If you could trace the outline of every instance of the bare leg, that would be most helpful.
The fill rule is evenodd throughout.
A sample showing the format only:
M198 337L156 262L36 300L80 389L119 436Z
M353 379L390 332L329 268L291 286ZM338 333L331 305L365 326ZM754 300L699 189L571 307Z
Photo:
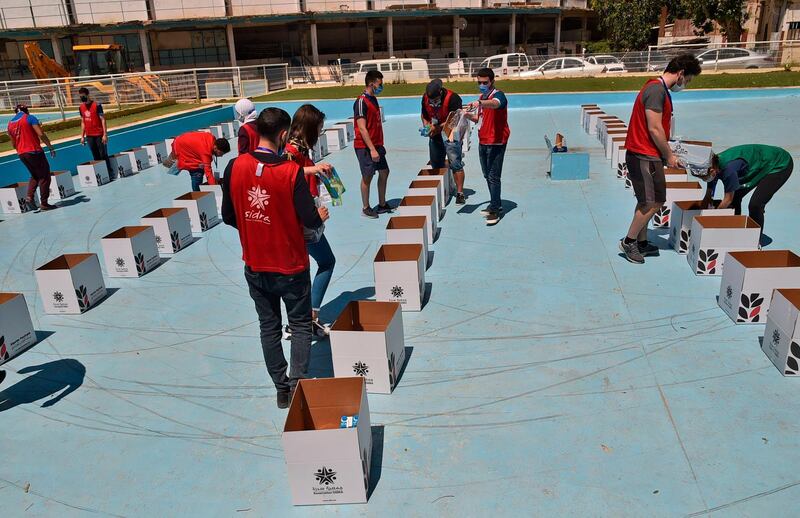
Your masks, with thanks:
M383 206L386 205L386 190L388 181L389 171L388 169L378 171L378 189L379 205Z
M369 200L370 196L370 187L372 179L372 176L367 177L367 176L362 175L361 186L361 193L363 208L370 208L370 204Z
M643 241L647 239L647 229L649 221L653 217L660 207L660 204L637 204L634 212L634 216L630 226L626 237L629 239L636 239L640 241Z
M456 186L456 193L463 193L463 189L465 180L465 172L462 170L454 173L454 175Z

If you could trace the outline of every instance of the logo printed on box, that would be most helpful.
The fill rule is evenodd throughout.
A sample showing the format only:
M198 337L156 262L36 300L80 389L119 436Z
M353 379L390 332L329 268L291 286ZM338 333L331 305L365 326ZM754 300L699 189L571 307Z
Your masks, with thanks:
M53 293L53 298L56 304L56 307L62 307L60 308L66 307L66 304L62 304L64 300L64 296L63 295L60 291L57 291Z
M765 299L758 293L753 293L749 296L743 293L740 298L740 304L738 312L737 321L739 323L754 323L759 322L761 307Z
M123 258L119 257L117 257L115 261L117 268L124 268L125 266L125 261Z
M206 231L208 230L208 220L207 216L205 212L201 212L199 216L200 221L201 225L201 230L205 232Z
M394 298L399 298L403 297L404 291L404 289L400 286L395 286L391 289L391 293Z
M792 342L790 348L787 360L786 368L784 372L785 375L798 375L800 372L800 345L796 342Z
M773 331L771 343L770 342L769 346L773 354L777 357L779 353L778 352L777 348L780 344L781 335L779 330L775 329Z
M171 237L172 247L174 252L177 252L181 250L181 242L179 234L176 230L171 233Z
M6 361L9 359L9 354L7 350L5 342L5 338L4 336L0 336L0 359Z
M336 472L327 468L323 466L322 468L318 470L315 474L315 478L319 484L323 484L327 486L332 484L336 479Z
M369 368L368 365L363 362L359 361L353 365L353 370L356 375L361 376L367 376L365 375L369 372Z
M137 272L140 276L141 275L147 272L146 267L144 255L140 251L135 257Z
M324 466L321 469L317 470L314 476L318 485L312 485L312 488L314 495L335 495L344 493L342 486L333 485L337 478L336 476L337 472Z
M88 310L90 307L90 302L88 294L85 286L81 285L75 290L78 301L79 307L82 312Z
M701 249L698 254L698 258L697 269L698 273L703 273L713 275L716 273L716 267L719 254L713 249L703 250Z

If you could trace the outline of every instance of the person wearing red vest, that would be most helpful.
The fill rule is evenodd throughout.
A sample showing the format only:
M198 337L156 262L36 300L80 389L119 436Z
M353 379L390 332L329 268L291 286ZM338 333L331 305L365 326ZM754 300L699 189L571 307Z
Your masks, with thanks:
M326 207L316 208L301 166L279 154L287 142L291 121L287 112L277 108L267 108L260 113L256 121L260 139L254 152L238 156L228 164L222 182L223 197L222 206L223 221L238 230L245 265L244 273L259 319L261 343L266 365L277 391L278 408L287 408L298 380L307 377L312 335L309 259L304 238L304 228L318 229L329 216ZM282 331L281 300L285 305L291 333L291 358L288 366L281 344Z
M690 54L684 54L672 59L661 76L647 81L635 100L625 142L628 173L637 201L633 217L626 236L619 243L619 247L627 261L637 264L643 264L646 256L659 255L659 248L648 243L647 230L649 221L666 201L666 184L664 166L678 167L678 158L673 154L669 145L673 115L672 92L679 92L701 73L701 65L697 58Z
M495 88L495 75L493 70L489 68L481 68L476 74L477 83L481 94L478 100L473 102L471 106L474 110L470 118L475 122L482 121L479 131L479 158L484 177L485 177L490 195L490 201L488 207L480 212L486 217L487 226L496 225L499 221L502 210L501 195L501 180L502 168L507 145L510 135L510 130L508 124L508 102L504 93Z
M79 107L79 112L81 120L81 145L88 145L94 160L102 160L106 163L110 178L115 178L116 174L112 169L108 156L107 147L107 126L102 104L90 99L88 88L82 87L79 91L81 103Z
M428 85L422 99L421 117L423 124L428 127L430 164L432 168L444 168L448 159L450 170L453 174L456 184L456 204L465 204L466 197L463 192L464 176L462 141L451 142L442 138L442 129L450 113L454 112L463 106L461 97L453 91L444 88L441 79L434 79Z
M238 143L238 151L240 155L253 152L258 145L260 138L258 134L255 121L258 115L254 104L251 100L244 98L237 101L234 107L236 119L242 124L237 133Z
M389 171L384 142L381 113L377 98L383 90L383 76L378 70L371 70L365 74L365 90L356 100L354 104L354 118L356 126L354 145L356 155L362 173L361 192L363 206L362 211L363 216L373 219L377 218L379 214L392 212L392 208L386 201L385 197ZM374 210L369 203L371 181L376 171L378 172L378 192L379 204Z
M220 157L230 151L230 144L226 138L216 138L210 132L195 131L185 133L174 139L171 154L162 164L169 169L177 159L178 170L187 170L190 174L193 191L199 191L199 187L203 184L204 175L209 185L217 184L211 165L215 157Z
M39 190L41 210L50 210L57 207L48 203L50 190L51 176L49 163L43 152L40 142L44 142L49 149L51 157L56 157L56 152L48 137L42 129L38 119L29 113L28 107L22 103L15 107L15 115L8 124L7 131L20 160L30 172L31 178L22 210L26 211L37 210L33 199L38 185Z

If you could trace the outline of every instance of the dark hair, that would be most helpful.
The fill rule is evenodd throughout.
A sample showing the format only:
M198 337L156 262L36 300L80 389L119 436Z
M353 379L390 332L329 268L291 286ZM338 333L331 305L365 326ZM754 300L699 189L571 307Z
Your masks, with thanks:
M365 85L368 85L373 82L379 79L383 79L383 74L377 70L371 70L366 73L365 80Z
M325 121L325 114L311 104L304 104L297 109L292 120L289 132L289 137L298 139L304 142L309 148L313 148L316 144L319 138L319 125Z
M228 153L230 150L230 144L228 140L224 138L219 138L215 140L215 146L218 150L223 152L223 154Z
M488 77L490 81L494 81L495 79L495 75L494 71L490 68L481 68L476 72L475 77Z
M666 67L665 72L674 74L684 70L685 75L692 76L697 76L701 74L702 70L699 60L693 55L686 53L678 56L672 59Z
M715 153L716 154L712 154L711 165L712 169L719 170L720 168L720 160L719 155Z
M89 93L89 92L88 88L84 87L81 87L78 91L79 94L84 94L88 95Z
M22 112L27 114L29 113L29 109L27 105L23 103L21 103L16 105L14 109L15 113L17 113Z
M287 131L291 125L291 118L287 112L281 109L273 107L269 107L261 111L256 121L257 130L260 136L274 142L282 131Z
M434 79L427 85L426 90L426 95L430 98L438 98L443 92L443 84L441 79Z

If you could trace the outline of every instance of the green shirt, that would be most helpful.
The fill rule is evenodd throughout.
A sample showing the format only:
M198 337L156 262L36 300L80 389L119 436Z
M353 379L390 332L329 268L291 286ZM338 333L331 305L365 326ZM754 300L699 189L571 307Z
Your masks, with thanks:
M740 177L739 182L742 188L753 188L767 175L781 172L791 163L792 157L787 151L779 147L759 144L749 144L732 147L719 154L720 168L724 170L728 163L738 159L744 160L748 167Z

